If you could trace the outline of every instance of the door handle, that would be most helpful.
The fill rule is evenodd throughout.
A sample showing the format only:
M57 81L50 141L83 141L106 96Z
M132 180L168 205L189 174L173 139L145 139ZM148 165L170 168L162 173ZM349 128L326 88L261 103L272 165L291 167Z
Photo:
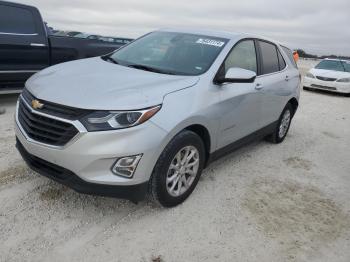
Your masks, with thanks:
M285 81L289 81L289 79L290 79L288 75L285 76Z
M263 87L263 85L259 83L257 83L255 87L256 90L261 90Z
M45 47L45 44L37 43L30 43L30 46L37 47Z

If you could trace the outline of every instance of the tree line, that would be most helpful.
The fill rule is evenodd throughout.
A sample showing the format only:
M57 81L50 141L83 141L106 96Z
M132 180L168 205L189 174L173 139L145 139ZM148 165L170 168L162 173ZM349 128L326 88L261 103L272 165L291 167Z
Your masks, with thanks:
M312 54L306 52L302 49L298 49L296 50L298 53L299 57L307 58L320 59L328 58L343 59L349 60L350 58L349 56L345 56L331 55L326 55L320 56Z

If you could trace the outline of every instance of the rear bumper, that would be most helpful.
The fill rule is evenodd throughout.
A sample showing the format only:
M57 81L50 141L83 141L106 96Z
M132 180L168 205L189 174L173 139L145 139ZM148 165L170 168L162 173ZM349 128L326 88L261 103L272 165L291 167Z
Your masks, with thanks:
M103 196L113 197L127 199L136 202L143 200L146 196L148 184L147 182L139 184L131 185L113 185L99 184L88 182L83 180L71 171L60 166L54 164L30 154L23 146L20 141L16 138L16 146L22 157L30 168L40 174L67 186L80 193Z

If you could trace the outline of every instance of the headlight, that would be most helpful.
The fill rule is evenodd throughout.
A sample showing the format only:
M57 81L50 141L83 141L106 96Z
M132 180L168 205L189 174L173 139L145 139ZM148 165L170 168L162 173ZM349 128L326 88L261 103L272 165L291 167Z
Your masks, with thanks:
M308 72L307 74L306 72L306 77L311 78L315 78L314 75Z
M84 117L81 121L88 131L99 131L119 129L126 128L138 125L143 123L149 119L159 111L161 107L160 105L154 107L146 109L141 110L129 111L97 111L90 114Z
M349 83L350 82L350 78L343 78L336 81L338 82L345 83Z

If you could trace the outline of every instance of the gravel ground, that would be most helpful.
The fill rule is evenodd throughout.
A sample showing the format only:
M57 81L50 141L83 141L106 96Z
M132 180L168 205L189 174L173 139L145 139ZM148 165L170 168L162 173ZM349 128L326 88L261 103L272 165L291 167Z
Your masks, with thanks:
M173 209L158 208L146 201L136 205L123 200L82 195L36 174L27 168L14 147L13 117L16 97L12 95L0 97L0 106L6 110L0 117L0 261L166 261L309 261L350 261L350 98L314 92L302 92L300 107L293 121L289 134L283 144L275 145L262 141L251 144L217 161L205 170L196 189L186 202ZM304 72L313 62L301 62L300 68Z

